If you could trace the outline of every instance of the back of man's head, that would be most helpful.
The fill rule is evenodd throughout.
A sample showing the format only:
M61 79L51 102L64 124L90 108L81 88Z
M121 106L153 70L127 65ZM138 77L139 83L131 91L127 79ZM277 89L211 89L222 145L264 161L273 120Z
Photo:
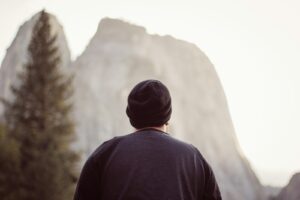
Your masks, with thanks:
M154 127L161 126L165 124L169 121L172 112L171 97L169 92L167 88L164 84L157 80L146 80L139 83L133 88L128 97L128 103L126 111L128 117L129 117L131 125L137 129L148 127Z

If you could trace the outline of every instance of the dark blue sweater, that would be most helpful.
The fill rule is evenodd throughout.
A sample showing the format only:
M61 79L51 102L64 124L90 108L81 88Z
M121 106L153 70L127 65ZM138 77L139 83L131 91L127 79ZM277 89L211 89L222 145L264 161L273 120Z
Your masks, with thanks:
M220 192L211 168L200 153L197 148L190 144L185 143L174 138L164 132L153 129L146 129L123 136L119 136L105 142L96 149L86 162L82 170L76 190L74 200L222 200Z

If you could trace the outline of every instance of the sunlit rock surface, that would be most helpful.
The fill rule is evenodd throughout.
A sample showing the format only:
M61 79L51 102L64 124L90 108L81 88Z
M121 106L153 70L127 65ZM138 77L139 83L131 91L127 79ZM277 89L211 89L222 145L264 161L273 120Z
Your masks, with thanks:
M117 135L126 134L134 130L129 126L129 122L125 113L127 96L130 91L135 84L145 79L158 79L167 85L171 93L173 105L173 113L170 123L170 133L175 137L193 144L199 149L211 164L215 172L225 200L254 200L263 199L263 190L249 164L240 152L223 90L213 65L202 51L193 44L168 36L148 35L144 28L118 20L106 18L101 21L97 31L85 50L73 64L71 68L76 75L75 81L76 91L75 101L76 105L75 114L78 124L79 144L87 156L97 145L110 138Z

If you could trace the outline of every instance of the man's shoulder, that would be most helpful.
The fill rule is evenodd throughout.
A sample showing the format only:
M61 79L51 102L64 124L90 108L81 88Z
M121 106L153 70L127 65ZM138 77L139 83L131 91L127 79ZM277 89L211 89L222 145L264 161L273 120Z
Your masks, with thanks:
M115 146L126 136L128 135L121 135L119 136L115 136L110 139L107 140L100 144L94 151L90 156L90 158L93 158L108 151L112 151Z
M165 145L165 147L171 147L177 151L180 152L184 152L202 157L202 156L199 150L192 144L179 139L172 136L172 135L165 133L160 133L156 131L150 130L146 131L148 132L135 132L123 135L121 135L115 136L110 139L105 141L97 147L91 155L90 158L98 160L98 158L107 155L107 156L115 150L120 143L125 144L129 144L133 143L133 145L137 142L138 138L142 138L144 139L148 137L151 141L153 138L157 138L161 145ZM153 133L153 135L149 134ZM123 146L125 145L120 145Z

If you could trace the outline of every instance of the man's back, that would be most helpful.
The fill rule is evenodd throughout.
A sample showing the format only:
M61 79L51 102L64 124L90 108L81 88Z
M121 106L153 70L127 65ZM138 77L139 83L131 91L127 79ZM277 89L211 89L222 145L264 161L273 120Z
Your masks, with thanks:
M116 137L104 143L95 150L86 163L82 171L80 179L76 189L75 200L119 200L123 199L142 200L220 200L221 196L213 173L210 167L199 152L198 149L191 145L178 140L164 132L150 128L151 129L145 129L123 136Z

